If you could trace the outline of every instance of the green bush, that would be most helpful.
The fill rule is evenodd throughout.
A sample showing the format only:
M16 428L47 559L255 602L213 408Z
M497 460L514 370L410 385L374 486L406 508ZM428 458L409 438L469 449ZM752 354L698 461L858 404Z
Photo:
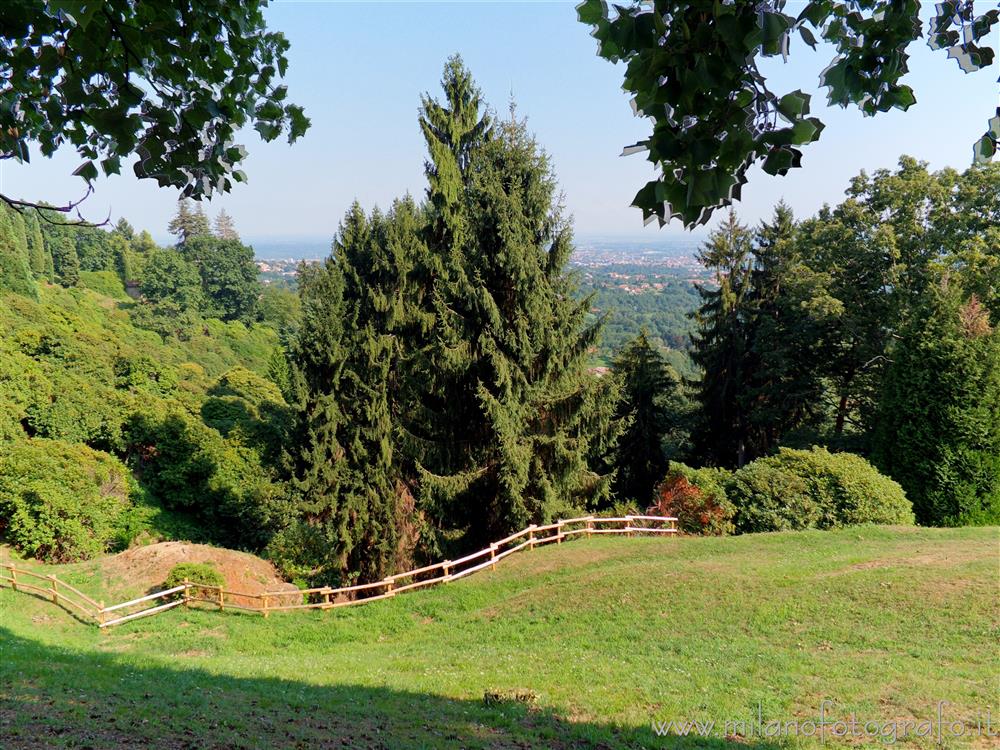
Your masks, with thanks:
M128 299L124 285L118 275L112 271L80 271L80 285L97 293L115 299L123 300Z
M736 507L735 526L740 533L815 528L823 529L862 524L914 524L914 517L911 504L899 484L880 473L862 457L847 453L831 453L823 447L810 450L781 449L777 455L758 459L734 473L726 486L727 495Z
M213 587L225 587L225 581L221 573L210 563L198 563L184 562L172 567L163 585L164 590L176 587L186 582L200 584ZM194 588L188 591L193 596L205 596L209 594L209 590Z
M0 538L24 554L52 562L69 562L95 557L108 551L126 546L134 529L132 520L134 484L127 470L116 458L81 445L75 445L56 440L34 439L6 444L0 456Z
M170 412L164 415L140 414L131 418L127 429L130 451L135 457L135 468L154 499L165 508L191 514L207 529L211 529L213 541L227 546L256 549L266 544L276 519L286 512L284 488L262 464L260 452L236 439L226 440L217 432L182 412Z

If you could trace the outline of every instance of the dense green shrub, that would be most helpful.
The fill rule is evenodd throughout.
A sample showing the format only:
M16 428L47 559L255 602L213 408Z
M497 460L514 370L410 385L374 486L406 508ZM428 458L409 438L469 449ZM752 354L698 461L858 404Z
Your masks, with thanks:
M860 524L914 524L913 510L902 488L893 480L881 474L864 459L850 453L831 453L824 448L814 448L810 451L781 448L777 455L758 459L734 473L727 483L727 495L736 507L735 525L738 532L778 531L811 528L830 528Z
M35 439L6 444L0 454L0 537L22 553L53 562L63 562L87 559L128 544L132 522L134 484L127 470L116 458L83 446L55 440Z
M126 428L135 469L155 500L168 509L193 514L212 534L213 541L227 546L257 549L265 544L283 512L284 489L264 466L259 452L237 439L226 440L219 433L182 412L171 412L164 415L140 414L133 417Z
M164 590L176 587L186 582L202 584L206 586L219 587L225 587L225 580L221 573L210 563L198 563L186 562L172 566L163 585ZM209 592L203 589L191 588L189 592L191 596L206 596Z
M119 276L114 271L80 271L80 286L114 299L128 299L125 288Z
M695 469L679 462L671 462L669 470L663 481L657 486L652 509L657 515L678 517L678 526L684 533L712 535L732 534L735 529L733 521L736 509L727 496L726 483L731 480L732 474L724 469L710 468Z

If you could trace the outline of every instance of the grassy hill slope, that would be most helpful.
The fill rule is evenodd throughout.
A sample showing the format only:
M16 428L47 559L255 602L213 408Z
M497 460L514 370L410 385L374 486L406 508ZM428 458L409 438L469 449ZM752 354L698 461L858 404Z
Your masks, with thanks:
M95 747L729 747L728 739L661 738L652 731L652 720L751 720L759 711L765 722L817 719L822 700L830 700L827 716L865 720L931 720L944 700L946 718L975 721L977 712L992 709L994 731L1000 726L997 582L1000 539L997 528L940 530L866 527L832 532L804 532L723 538L583 540L518 555L490 574L346 611L277 615L268 620L238 614L175 610L104 633L82 625L47 602L0 589L0 723L5 747ZM991 741L965 737L945 746L989 747ZM768 739L750 738L756 747L784 746ZM934 745L929 738L909 740L915 748ZM818 746L818 740L799 740L791 746ZM499 693L501 701L484 701L485 693Z

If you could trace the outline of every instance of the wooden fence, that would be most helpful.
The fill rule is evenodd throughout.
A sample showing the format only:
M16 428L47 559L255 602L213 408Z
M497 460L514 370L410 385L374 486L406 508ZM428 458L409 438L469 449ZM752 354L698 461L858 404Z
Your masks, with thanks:
M543 525L532 525L469 555L393 575L380 581L337 588L321 587L299 590L266 592L259 594L231 591L221 587L186 581L175 587L108 607L51 575L44 575L18 568L11 564L0 565L0 585L9 585L15 590L36 594L94 622L102 629L197 602L213 605L221 611L228 609L261 613L266 619L271 612L307 609L324 610L367 603L388 598L407 591L456 580L488 568L494 569L500 561L517 552L550 543L559 544L574 537L598 534L623 534L629 536L644 534L677 534L676 517L629 515L620 518L580 517Z

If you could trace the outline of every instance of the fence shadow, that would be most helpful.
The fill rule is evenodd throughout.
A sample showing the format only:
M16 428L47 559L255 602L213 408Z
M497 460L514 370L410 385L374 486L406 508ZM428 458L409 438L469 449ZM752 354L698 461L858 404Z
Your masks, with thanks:
M323 686L273 678L230 677L202 670L136 665L134 654L125 660L110 654L56 649L13 634L0 626L0 746L7 750L24 750L47 747L150 748L154 750L254 748L582 748L676 748L680 750L734 750L737 744L721 738L657 736L650 727L637 729L566 720L550 712L516 702L486 703L482 700L464 700L384 688L350 685ZM777 744L750 742L754 750L779 750Z

